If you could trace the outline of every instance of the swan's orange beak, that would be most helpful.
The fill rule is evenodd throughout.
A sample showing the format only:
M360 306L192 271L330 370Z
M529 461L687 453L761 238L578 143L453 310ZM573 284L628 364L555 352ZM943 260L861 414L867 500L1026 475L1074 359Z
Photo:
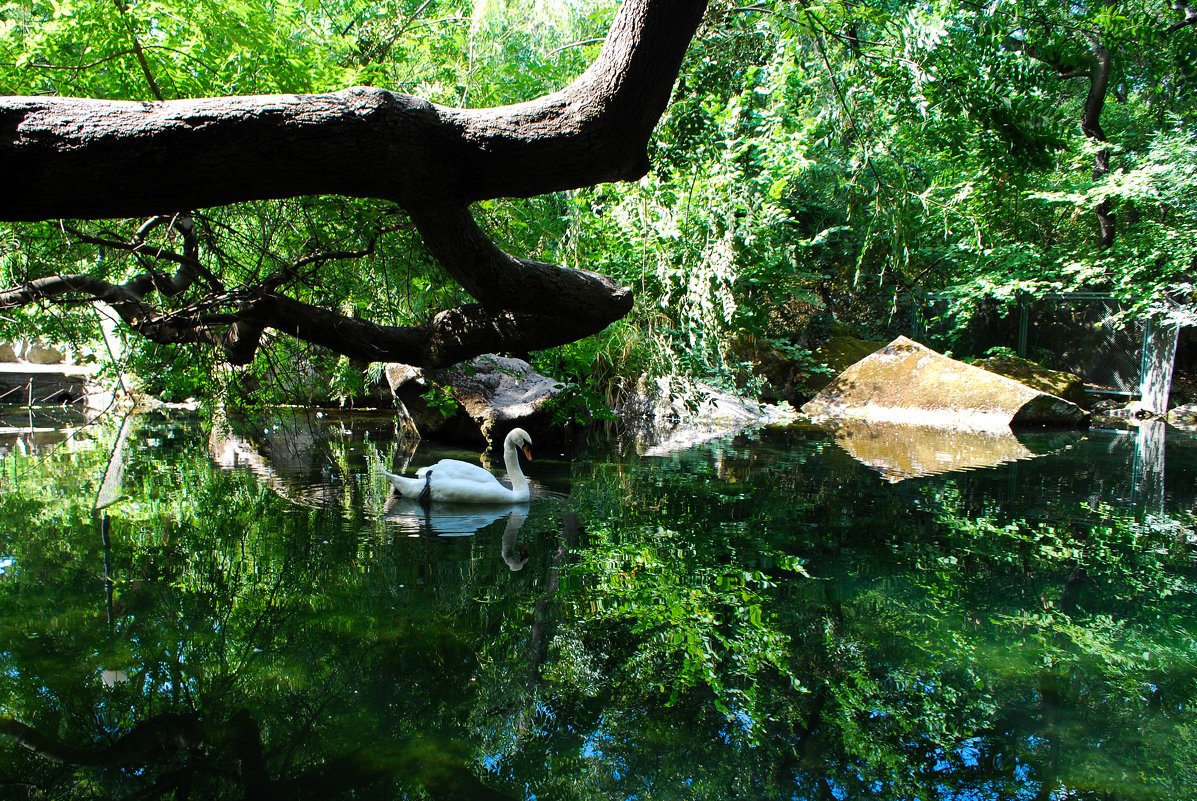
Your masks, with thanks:
M526 458L530 461L532 460L532 457L530 445L525 445L521 448Z

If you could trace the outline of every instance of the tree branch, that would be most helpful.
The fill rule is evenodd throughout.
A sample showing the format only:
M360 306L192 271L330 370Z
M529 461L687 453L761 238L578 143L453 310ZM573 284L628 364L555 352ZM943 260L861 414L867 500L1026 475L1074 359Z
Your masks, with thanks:
M195 342L210 344L215 340L199 318L187 315L165 313L142 299L142 283L136 278L123 285L115 284L90 275L66 275L36 279L16 288L0 291L0 310L20 307L45 300L58 301L61 296L76 293L84 293L89 301L99 300L108 303L127 324L140 334L153 341L168 344Z
M1087 138L1095 142L1104 143L1107 139L1100 122L1113 68L1113 55L1101 37L1095 32L1087 31L1082 34L1088 42L1091 58L1085 63L1079 65L1058 55L1051 55L1011 35L1003 39L1003 47L1022 53L1055 69L1062 80L1083 77L1089 81L1080 122L1081 130ZM1116 222L1111 201L1106 198L1094 209L1099 225L1098 246L1103 249L1112 246L1116 232ZM1109 173L1110 150L1104 147L1094 157L1092 177L1096 180ZM1114 0L1104 0L1107 8L1113 5Z
M606 276L581 269L569 269L549 264L514 257L498 248L479 228L466 207L412 215L412 219L432 254L467 292L486 306L533 313L574 317L580 316L604 320L599 330L631 311L634 298L630 289L619 285Z
M1165 29L1165 33L1170 34L1174 33L1186 27L1197 26L1197 10L1183 3L1176 2L1171 4L1172 9L1181 11L1186 15L1184 19L1174 23Z
M558 92L524 103L490 109L461 109L438 106L420 98L371 87L357 87L328 94L185 99L160 102L135 102L56 97L0 97L0 173L21 190L0 195L0 220L146 216L250 200L318 194L391 199L410 211L426 205L457 206L487 198L536 195L608 181L637 179L647 171L646 144L668 100L689 39L701 20L704 0L624 0L599 57L582 76Z
M251 361L262 333L271 328L354 359L369 361L395 361L429 368L446 367L485 352L538 350L572 341L601 330L608 324L568 315L569 309L562 310L566 316L488 308L475 303L439 312L423 324L412 326L387 326L304 303L279 294L270 294L250 302L233 314L200 318L205 325L237 321L222 343L231 362L242 365Z
M1071 60L1066 60L1059 54L1050 54L1035 46L1012 35L1008 35L1004 39L1001 46L1013 52L1021 53L1054 69L1060 79L1065 80L1082 77L1090 77L1092 66L1088 63L1077 63Z
M491 109L454 109L374 87L356 87L328 94L211 98L148 103L49 97L0 97L0 171L18 191L0 194L0 220L152 216L130 243L74 232L83 242L173 261L181 266L171 281L150 273L163 295L182 293L199 273L221 295L203 301L209 310L239 300L240 309L215 315L165 314L143 301L143 284L118 286L87 276L63 276L0 293L0 308L58 294L86 291L98 298L116 297L125 320L155 341L212 341L214 325L231 325L220 341L234 362L251 359L268 327L358 358L396 360L427 367L445 366L488 351L538 349L569 342L600 330L631 311L634 295L604 275L514 257L498 248L475 223L467 206L485 198L534 195L643 176L648 170L647 144L670 96L685 50L703 15L707 0L624 0L597 59L579 78L559 91L528 102ZM304 267L366 253L332 252L309 255L256 286L228 295L201 262L190 217L176 212L243 201L315 194L384 198L406 210L436 259L480 303L443 311L421 326L388 328L279 296L277 287ZM184 236L184 254L145 244L145 235L168 219Z
M189 226L183 233L186 253L179 254L166 248L149 244L144 241L145 234L155 226L159 224L158 220L171 221L170 217L156 217L144 224L128 242L92 235L71 226L64 225L63 229L82 242L137 255L146 255L156 260L161 259L180 265L175 275L170 280L153 271L146 276L163 295L171 297L181 294L192 284L197 274L202 275L210 286L217 291L223 291L222 281L204 266L198 257L198 243L195 239L194 232ZM176 221L175 226L183 225Z
M160 101L164 99L151 70L132 22L129 18L127 6L122 0L114 0L114 3L129 34L133 44L133 50L152 94L154 98Z

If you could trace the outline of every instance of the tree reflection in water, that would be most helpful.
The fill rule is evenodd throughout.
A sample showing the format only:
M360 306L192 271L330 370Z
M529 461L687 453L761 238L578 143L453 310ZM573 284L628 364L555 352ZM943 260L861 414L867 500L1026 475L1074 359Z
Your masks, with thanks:
M762 431L657 459L595 454L568 464L537 461L545 491L531 505L464 522L392 506L377 467L393 467L393 425L381 419L289 420L239 432L231 469L214 464L202 420L148 415L126 426L119 494L111 487L119 424L38 432L4 445L0 501L0 779L6 796L61 798L727 798L962 797L1188 798L1194 796L1194 520L1197 444L1174 431L1145 452L1133 434L1094 432L1061 451L994 467L888 483L817 431ZM1167 457L1167 481L1142 466L1147 452ZM108 548L94 508L107 497Z

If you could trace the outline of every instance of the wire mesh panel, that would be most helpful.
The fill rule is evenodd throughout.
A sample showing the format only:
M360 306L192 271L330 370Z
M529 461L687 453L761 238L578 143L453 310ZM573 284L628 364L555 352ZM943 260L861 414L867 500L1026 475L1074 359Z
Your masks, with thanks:
M1026 316L1026 346L1024 354L1051 368L1074 373L1094 388L1110 392L1137 395L1140 387L1142 363L1143 327L1139 321L1127 319L1120 314L1123 310L1118 301L1105 295L1090 293L1072 293L1049 296L1023 305Z
M980 356L996 346L1005 347L1048 368L1069 372L1081 377L1092 391L1115 394L1139 395L1141 381L1144 328L1140 321L1125 318L1120 302L1105 293L1078 292L1053 294L1038 298L1028 297L1011 310L994 303L980 306L963 329L950 329L952 299L946 294L929 295L919 317L925 324L915 332L915 336L933 347L951 350L959 356Z

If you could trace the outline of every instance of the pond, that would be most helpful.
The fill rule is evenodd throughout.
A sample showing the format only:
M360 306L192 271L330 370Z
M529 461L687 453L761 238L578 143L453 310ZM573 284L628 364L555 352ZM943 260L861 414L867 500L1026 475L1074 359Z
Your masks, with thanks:
M541 450L528 466L534 499L524 507L443 510L397 505L378 469L410 469L445 456L444 448L396 440L394 422L378 416L295 413L218 437L198 415L154 413L89 423L61 413L0 420L0 798L725 799L1186 799L1197 797L1197 438L1174 428L1018 437L985 467L978 443L921 445L894 456L895 433L762 428L660 456L595 444L567 459Z

